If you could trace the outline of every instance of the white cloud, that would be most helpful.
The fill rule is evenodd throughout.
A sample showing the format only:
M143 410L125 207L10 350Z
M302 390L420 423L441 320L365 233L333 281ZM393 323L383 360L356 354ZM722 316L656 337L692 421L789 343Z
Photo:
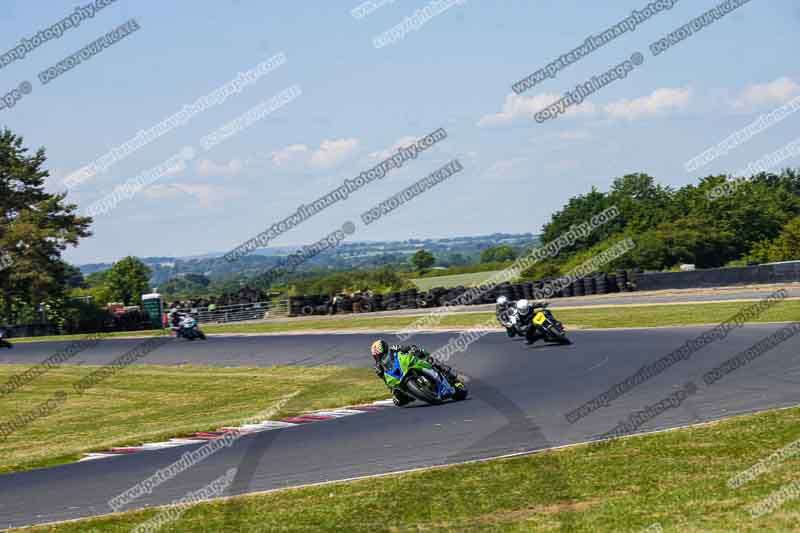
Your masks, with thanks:
M146 188L143 192L148 197L155 199L164 199L171 198L179 194L181 192L171 185L161 184L155 184Z
M373 160L384 160L394 154L401 147L406 147L417 142L419 138L410 136L406 136L401 138L390 147L384 150L376 151L369 154L368 157Z
M222 192L219 188L208 185L192 184L194 185L175 184L174 186L184 193L195 198L199 201L200 207L207 208L212 206L212 199L221 200L223 195L220 193Z
M661 115L669 111L684 109L689 103L691 96L691 88L661 88L653 91L650 95L630 100L622 99L608 104L603 108L611 118L633 120L644 117Z
M321 145L319 150L315 151L311 157L311 166L318 168L330 168L338 165L353 155L358 148L359 144L359 140L354 138L347 138L349 139L324 140Z
M200 184L189 184L172 183L168 184L155 184L145 189L144 194L150 198L161 200L190 197L196 198L201 208L209 208L215 206L214 199L218 204L226 198L237 195L228 188L223 188L210 185Z
M245 162L239 159L233 159L226 163L220 164L208 159L205 159L198 162L197 167L197 172L202 176L235 176L241 173L245 167Z
M294 144L277 151L271 153L270 158L272 162L276 167L285 168L301 167L310 160L310 150L308 146L301 144Z
M358 139L352 138L345 138L332 140L323 140L319 148L315 150L304 144L296 144L287 146L270 154L270 158L274 166L286 169L304 170L313 169L325 169L337 166L352 156L357 150L360 143Z
M508 125L520 119L534 120L534 114L564 97L557 94L543 93L532 96L524 96L511 93L506 96L500 113L485 115L479 119L477 126L495 126ZM589 116L594 114L596 110L595 105L590 102L585 102L577 106L573 106L567 109L563 116Z
M183 174L187 170L188 166L185 160L181 159L175 165L164 172L162 177L169 176L177 176Z
M800 86L791 79L787 77L782 77L767 83L761 84L755 84L748 87L736 98L729 103L734 110L741 111L753 110L768 105L779 105L790 99L791 96L800 89Z

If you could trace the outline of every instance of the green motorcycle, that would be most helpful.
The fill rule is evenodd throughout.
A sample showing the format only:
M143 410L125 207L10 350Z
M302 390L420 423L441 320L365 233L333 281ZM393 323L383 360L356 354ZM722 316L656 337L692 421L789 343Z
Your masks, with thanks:
M384 381L390 389L399 391L418 400L435 405L440 404L449 399L457 401L465 399L468 393L463 383L457 379L451 383L435 366L426 360L409 353L396 353L392 361L392 367L384 371Z

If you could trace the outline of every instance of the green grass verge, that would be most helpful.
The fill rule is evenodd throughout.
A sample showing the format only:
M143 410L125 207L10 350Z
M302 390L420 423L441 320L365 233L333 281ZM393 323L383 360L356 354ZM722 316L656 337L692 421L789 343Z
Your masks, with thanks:
M718 323L728 319L752 303L746 302L716 303L594 307L575 309L553 309L554 314L568 327L612 328L629 327L678 326ZM421 317L410 316L371 317L367 315L348 315L340 318L289 320L285 322L268 322L237 324L207 325L202 328L208 333L277 333L315 330L334 331L367 329L388 331L405 328L415 323ZM751 317L747 322L774 322L800 320L800 300L787 300L778 303L763 314ZM483 324L494 317L494 312L460 312L443 315L439 325L444 328L466 328ZM80 339L83 335L21 339L14 342L53 340ZM138 332L123 332L112 336L133 336ZM141 332L141 336L151 336L153 332Z
M463 465L401 475L234 498L195 505L163 529L174 532L239 531L321 531L376 532L445 531L468 532L575 531L579 532L616 531L636 532L657 523L667 532L796 531L800 518L800 499L792 500L773 513L751 520L748 508L796 478L800 457L795 456L741 488L730 489L727 480L800 436L800 408L746 416L696 428L630 438L603 445L586 445L522 457ZM123 532L156 515L161 510L151 509L54 526L33 528L33 532Z
M32 337L22 337L10 339L12 343L48 342L53 341L77 340L85 338L90 335L101 335L99 334L69 334L67 335L52 335ZM111 332L100 334L105 338L113 338L137 336L140 337L150 337L156 334L159 330L145 330L143 331L129 331ZM165 333L168 330L160 330Z
M176 367L133 365L81 395L73 391L72 384L99 367L66 365L43 374L31 383L0 398L0 422L9 422L16 415L30 411L60 390L68 394L67 400L47 416L36 420L0 441L0 474L74 461L86 452L108 449L113 446L135 445L241 423L275 405L286 395L298 391L278 412L265 418L274 419L310 410L344 406L388 397L387 390L370 369L323 367L220 368L183 366ZM5 383L12 374L25 371L29 366L0 364L0 383Z
M575 326L598 328L675 326L682 326L698 324L716 324L729 319L754 302L731 302L725 303L684 304L641 306L616 306L612 308L594 308L559 310L556 307L553 311L559 319L567 324ZM758 316L747 317L745 321L756 323L794 321L800 319L800 300L783 300Z

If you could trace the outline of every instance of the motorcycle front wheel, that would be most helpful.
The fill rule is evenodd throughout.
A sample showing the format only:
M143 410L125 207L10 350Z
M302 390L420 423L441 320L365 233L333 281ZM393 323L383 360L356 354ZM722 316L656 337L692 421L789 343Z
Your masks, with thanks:
M408 379L405 384L408 394L419 400L435 405L443 403L439 398L436 390L438 385L428 377L421 374L416 374Z
M550 336L552 341L564 345L570 345L571 341L567 337L565 332L560 328L552 327L549 331Z

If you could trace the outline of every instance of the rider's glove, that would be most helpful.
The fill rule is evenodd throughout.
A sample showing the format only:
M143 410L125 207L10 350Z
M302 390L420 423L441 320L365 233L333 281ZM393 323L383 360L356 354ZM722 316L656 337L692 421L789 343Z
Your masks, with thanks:
M375 365L374 370L376 374L378 377L383 378L384 372L383 368L379 365Z

